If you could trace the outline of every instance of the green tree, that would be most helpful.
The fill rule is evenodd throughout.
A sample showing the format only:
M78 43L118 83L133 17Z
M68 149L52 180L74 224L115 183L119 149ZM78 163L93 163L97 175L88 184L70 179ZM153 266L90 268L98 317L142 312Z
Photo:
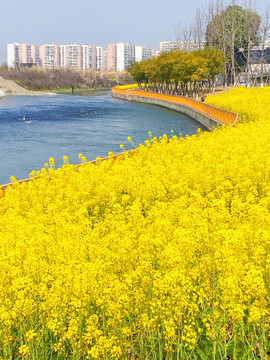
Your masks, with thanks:
M195 53L206 61L207 61L207 64L204 75L205 75L205 79L207 79L210 85L213 86L213 82L215 77L216 76L223 73L223 69L224 57L222 51L217 48L213 48L205 47L204 49L196 50Z
M145 70L143 66L144 65L143 62L134 62L128 66L126 70L128 71L133 78L138 84L140 86L141 83L146 82L146 75Z
M257 13L248 9L244 9L240 6L236 5L231 5L212 18L207 26L206 33L206 42L209 47L217 47L224 52L225 66L225 72L229 71L231 75L231 83L234 83L236 79L236 74L235 53L240 49L248 49L252 45L258 44L259 38L259 30L261 19Z
M171 75L172 77L172 81L174 82L175 90L176 95L178 92L178 88L179 84L181 85L182 93L184 94L186 90L186 86L189 80L190 80L188 75L188 69L189 59L188 61L189 56L187 52L185 51L179 51L172 53L175 59L175 62L172 71Z
M221 51L215 48L215 49L206 48L199 50L193 51L189 53L185 51L175 51L168 53L163 53L159 56L152 59L144 60L140 62L136 62L130 66L128 70L136 82L144 82L156 91L179 94L180 90L184 96L188 90L197 92L198 88L203 86L203 80L208 80L208 84L212 84L214 77L218 74L222 73L223 65L223 55Z

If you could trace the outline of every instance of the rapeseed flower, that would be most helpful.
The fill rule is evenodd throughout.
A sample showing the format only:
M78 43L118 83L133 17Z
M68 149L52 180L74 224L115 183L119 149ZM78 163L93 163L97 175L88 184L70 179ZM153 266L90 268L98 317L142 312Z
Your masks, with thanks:
M20 186L16 178L0 200L0 356L4 359L20 357L36 359L38 354L44 354L44 358L75 359L144 359L148 358L165 359L209 358L224 359L267 358L269 346L270 255L269 251L270 203L270 174L269 121L270 105L264 100L270 96L270 89L250 90L239 90L207 98L207 102L219 102L238 112L241 119L250 120L235 127L225 127L183 139L174 135L170 138L165 134L158 139L154 138L123 156L107 161L96 158L96 165L87 163L78 168L70 164L65 156L63 168L54 169L50 158L51 169L39 171L39 176ZM253 93L256 108L249 99Z

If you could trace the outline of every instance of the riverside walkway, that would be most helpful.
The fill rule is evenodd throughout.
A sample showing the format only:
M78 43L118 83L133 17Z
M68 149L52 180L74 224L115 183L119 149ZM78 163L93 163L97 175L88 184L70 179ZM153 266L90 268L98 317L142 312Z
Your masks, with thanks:
M238 118L238 114L218 108L208 104L186 97L151 92L140 90L127 90L112 88L112 97L118 98L150 104L158 105L187 114L188 115L202 124L211 130L216 127L222 125L230 125L234 126L237 122Z

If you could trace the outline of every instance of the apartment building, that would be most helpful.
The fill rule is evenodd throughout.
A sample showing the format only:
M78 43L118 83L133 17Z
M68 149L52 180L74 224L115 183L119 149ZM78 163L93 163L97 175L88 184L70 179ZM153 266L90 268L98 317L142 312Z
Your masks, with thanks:
M132 44L120 42L116 44L116 69L117 71L121 71L125 70L128 65L135 61L135 48Z
M92 69L96 70L97 68L97 51L96 46L90 46L90 59L89 68Z
M104 50L104 69L106 69L107 71L108 67L108 51L106 50Z
M102 47L98 46L96 46L96 70L99 70L104 69L104 51Z
M174 50L177 50L178 48L178 42L176 41L163 41L161 42L160 43L160 47L159 45L160 52L170 52Z
M204 42L199 43L198 41L161 41L160 44L159 49L160 47L160 52L170 52L176 50L186 51L188 52L201 48L203 48L204 44Z
M59 50L60 46L57 44L44 44L39 47L39 64L42 68L51 69L55 69L59 67L60 65L60 54Z
M82 45L78 44L67 44L66 47L66 59L67 65L65 65L69 68L73 68L82 69Z
M17 68L19 63L19 43L14 43L10 44L7 44L7 65L9 69L12 68Z
M82 45L82 69L87 69L91 66L89 65L90 63L90 54L89 56L90 50L90 46L88 45Z
M35 63L38 67L39 65L40 59L39 46L37 45L31 45L32 50L33 48L34 56L34 65Z
M153 50L152 48L151 53L151 58L152 58L156 57L160 55L160 51L158 50Z
M24 43L25 44L20 44L19 49L19 55L20 63L23 64L31 63L31 45L26 44Z
M30 66L34 64L39 64L39 50L37 46L24 43L15 43L11 44L7 44L7 62L8 68L18 68L22 66Z
M117 65L117 47L115 43L111 44L108 44L107 53L107 67L108 71L116 71Z
M135 61L141 61L146 59L150 59L158 55L158 52L150 49L145 46L139 45L134 46L128 43L121 42L113 44L108 44L107 57L107 69L110 71L123 71L130 64Z
M97 69L97 47L92 45L82 45L82 69Z
M100 46L95 46L86 44L82 45L77 43L61 45L57 44L31 45L33 44L19 43L7 44L7 63L9 68L18 68L21 66L29 66L34 64L40 67L49 69L64 68L89 69L101 70L106 69L110 71L123 71L130 64L135 61L140 61L156 56L156 51L150 49L142 45L132 45L128 43L120 42L119 43L109 44L106 51Z
M59 66L62 68L66 68L67 66L67 45L59 45Z
M147 46L140 45L136 45L135 48L135 61L139 62L143 60L150 59L153 57L152 54L152 50L146 47Z

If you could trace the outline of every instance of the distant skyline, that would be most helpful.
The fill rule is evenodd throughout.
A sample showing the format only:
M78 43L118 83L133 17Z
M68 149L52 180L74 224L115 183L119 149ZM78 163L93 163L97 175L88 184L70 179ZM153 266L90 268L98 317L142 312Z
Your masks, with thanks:
M180 23L181 27L188 26L195 18L197 8L205 9L210 0L181 1L177 0L138 0L134 2L123 0L110 1L106 0L101 1L81 0L74 2L74 0L48 0L40 3L35 0L15 0L1 2L0 16L1 24L0 47L0 63L6 62L6 44L16 42L37 44L50 43L57 43L61 44L74 43L98 45L106 48L108 43L122 42L128 42L135 45L140 44L158 50L160 41L175 40L176 36L176 30ZM257 11L261 16L268 4L269 0L257 0ZM236 3L243 6L244 0Z

